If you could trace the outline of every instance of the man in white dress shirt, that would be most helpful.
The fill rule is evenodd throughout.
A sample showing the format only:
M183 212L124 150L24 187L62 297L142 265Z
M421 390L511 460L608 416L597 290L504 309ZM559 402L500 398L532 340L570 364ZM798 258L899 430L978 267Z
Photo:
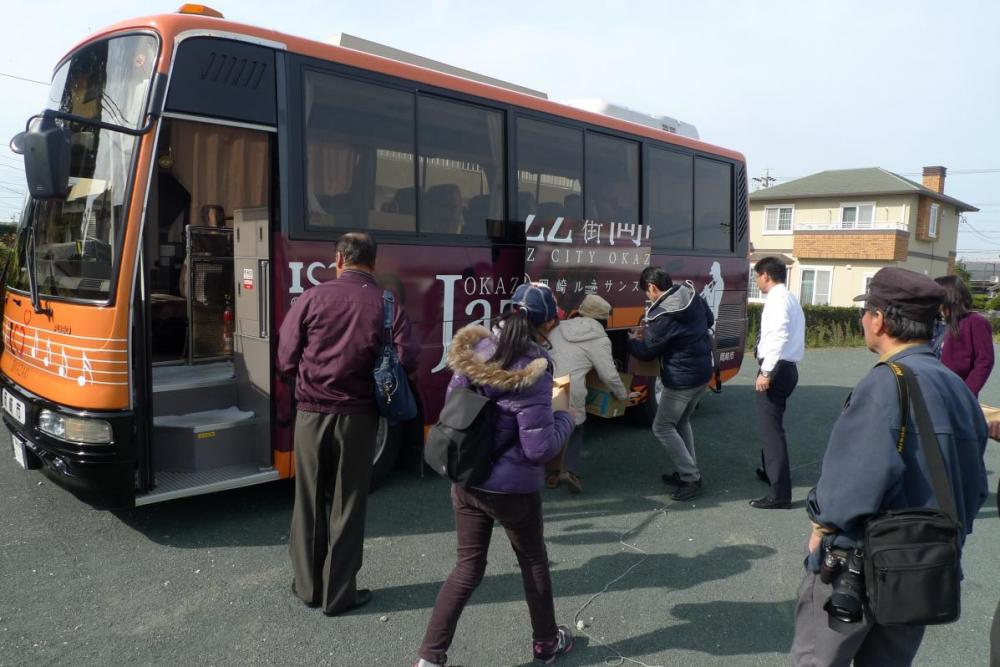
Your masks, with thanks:
M750 501L750 506L761 509L789 509L791 502L791 481L786 438L783 421L787 400L797 385L798 377L797 364L804 355L804 315L797 299L786 287L786 266L776 257L765 257L754 265L758 289L767 296L762 314L756 354L759 369L755 384L763 467L757 470L757 477L771 486L770 494Z

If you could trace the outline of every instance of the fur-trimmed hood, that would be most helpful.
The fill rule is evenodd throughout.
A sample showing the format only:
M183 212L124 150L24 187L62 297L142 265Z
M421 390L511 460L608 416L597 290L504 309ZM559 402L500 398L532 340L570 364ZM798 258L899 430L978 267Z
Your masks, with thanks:
M514 367L502 369L498 363L485 361L495 352L496 345L489 331L481 325L468 325L460 330L454 337L448 350L448 366L452 371L469 379L474 385L485 386L507 392L520 392L533 386L545 373L549 367L550 361L544 354L522 365L522 360L515 362Z

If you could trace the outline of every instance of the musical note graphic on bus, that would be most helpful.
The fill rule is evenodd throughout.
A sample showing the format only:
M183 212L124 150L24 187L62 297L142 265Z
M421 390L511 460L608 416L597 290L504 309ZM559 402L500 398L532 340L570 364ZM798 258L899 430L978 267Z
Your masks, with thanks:
M93 369L85 352L81 352L81 373L76 379L79 386L84 386L87 382L86 376L90 375L90 381L93 382L94 378Z
M128 386L128 363L127 340L83 336L57 331L52 332L7 319L2 329L3 341L9 351L25 366L62 379L73 381L80 387L94 385Z

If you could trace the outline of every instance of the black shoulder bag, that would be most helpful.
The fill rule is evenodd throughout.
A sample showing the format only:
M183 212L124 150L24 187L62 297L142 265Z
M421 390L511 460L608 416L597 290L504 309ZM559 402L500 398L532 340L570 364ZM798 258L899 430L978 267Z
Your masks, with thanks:
M894 374L900 394L902 423L897 449L902 455L907 425L909 407L912 406L934 491L940 510L926 507L887 511L870 519L865 526L864 544L866 589L870 613L878 624L916 626L950 623L958 619L960 614L960 529L954 497L944 466L939 444L917 381L911 370L901 364L887 362Z

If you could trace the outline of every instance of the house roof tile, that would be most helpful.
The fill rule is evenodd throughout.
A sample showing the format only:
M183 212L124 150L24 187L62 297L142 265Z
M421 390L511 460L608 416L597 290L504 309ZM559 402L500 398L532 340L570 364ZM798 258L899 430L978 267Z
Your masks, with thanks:
M749 198L751 202L760 201L772 201L827 197L845 197L908 194L918 194L953 205L960 211L979 211L976 207L946 195L937 192L887 170L878 167L853 169L828 170L750 193Z

